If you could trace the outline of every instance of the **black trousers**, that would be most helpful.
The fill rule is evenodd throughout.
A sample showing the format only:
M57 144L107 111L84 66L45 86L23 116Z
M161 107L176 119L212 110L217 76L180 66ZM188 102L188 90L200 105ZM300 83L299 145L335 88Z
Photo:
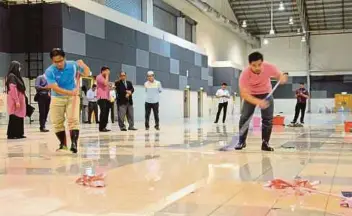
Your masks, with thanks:
M47 94L42 94L44 95L40 95L39 94L38 99L39 115L40 129L45 129L45 125L47 120L48 114L50 107L50 103L51 99L49 95Z
M9 118L9 120L7 132L7 137L10 138L19 138L23 136L24 136L24 118L19 117L15 115L10 115Z
M269 107L261 110L262 124L262 141L270 142L269 141L271 136L272 128L272 122L274 110L274 106L273 99L271 96L268 100L269 104ZM240 143L245 143L248 133L248 125L253 114L256 106L247 102L248 101L244 101L243 106L241 111L241 115L239 124L240 132ZM260 95L252 95L256 97L256 98L263 99L268 95L266 94L262 94ZM246 130L243 130L242 127L247 127Z
M96 122L99 122L98 115L98 107L97 102L89 102L88 105L88 123L91 123L91 118L93 110L94 111L95 119Z
M159 103L145 103L145 127L148 128L149 128L149 121L151 113L151 110L153 110L153 113L155 121L155 127L159 127Z
M217 123L219 119L220 115L222 109L224 109L223 114L223 123L225 123L227 112L228 102L223 102L225 103L219 103L218 105L218 109L215 122Z
M109 100L108 109L108 114L110 113L111 118L111 122L114 123L115 121L115 116L114 109L115 103L110 101Z
M109 105L110 101L106 99L100 99L99 98L98 103L100 110L99 127L100 132L101 130L105 129L108 123L109 107Z
M300 121L302 124L304 121L304 119L306 107L306 103L297 103L295 109L295 114L293 122L296 122L299 116L300 111L301 112L301 116Z

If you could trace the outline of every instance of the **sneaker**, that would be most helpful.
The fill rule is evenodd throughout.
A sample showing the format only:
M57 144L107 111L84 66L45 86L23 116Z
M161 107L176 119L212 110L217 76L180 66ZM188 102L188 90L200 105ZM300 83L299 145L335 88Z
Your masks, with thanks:
M271 147L270 147L268 142L267 141L263 141L261 149L263 151L270 151L271 152L275 150Z
M158 132L160 129L160 127L159 126L155 126L155 128Z
M127 129L126 128L122 128L119 130L123 131L127 131Z
M245 148L246 148L246 143L240 143L240 142L235 146L235 150L241 150Z

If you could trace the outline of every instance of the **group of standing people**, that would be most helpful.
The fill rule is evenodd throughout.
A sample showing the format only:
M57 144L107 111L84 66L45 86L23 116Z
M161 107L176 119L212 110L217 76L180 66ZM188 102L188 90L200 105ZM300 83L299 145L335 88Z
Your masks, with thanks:
M40 121L40 132L48 132L46 125L47 117L50 109L50 116L54 131L60 143L57 151L68 151L64 122L67 121L68 128L71 140L70 152L77 153L78 149L78 140L80 132L80 78L85 77L90 75L90 69L82 60L72 61L66 60L65 53L62 49L56 48L50 52L50 57L52 61L52 65L47 68L44 74L37 77L35 86L37 91L35 98L39 105ZM82 90L86 97L81 101L84 109L88 108L88 123L91 123L91 114L95 112L98 121L98 105L100 110L100 114L98 123L100 132L106 132L111 131L106 128L108 123L109 110L113 110L115 99L118 109L118 122L121 131L136 130L134 126L133 99L134 88L132 82L127 80L127 76L125 72L120 72L119 76L119 80L115 82L114 88L109 84L110 72L110 67L102 67L100 73L96 78L96 82L88 92L84 87ZM27 113L26 108L28 101L25 94L26 88L20 73L21 69L21 65L18 61L13 61L10 66L5 82L8 99L8 104L9 122L7 135L8 139L16 139L25 138L24 133L24 119ZM159 130L159 95L162 91L161 83L154 78L154 72L150 71L147 74L147 80L145 84L146 95L145 110L145 128L149 130L149 120L152 109L154 113L155 123L155 129ZM128 128L126 128L124 118L127 117L128 123Z

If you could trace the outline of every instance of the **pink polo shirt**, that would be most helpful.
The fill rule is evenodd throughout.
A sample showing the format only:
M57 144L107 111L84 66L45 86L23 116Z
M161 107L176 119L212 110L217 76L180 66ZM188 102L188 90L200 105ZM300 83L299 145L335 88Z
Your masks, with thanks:
M105 79L102 74L100 74L96 77L97 85L97 98L100 99L105 99L109 100L110 96L110 92L109 85L105 85Z
M263 62L261 66L262 67L261 72L260 74L255 74L251 69L249 66L241 73L239 80L239 84L240 88L245 88L253 95L266 94L271 92L272 88L271 81L271 77L273 77L278 78L280 74L281 74L279 69L274 65L267 62Z

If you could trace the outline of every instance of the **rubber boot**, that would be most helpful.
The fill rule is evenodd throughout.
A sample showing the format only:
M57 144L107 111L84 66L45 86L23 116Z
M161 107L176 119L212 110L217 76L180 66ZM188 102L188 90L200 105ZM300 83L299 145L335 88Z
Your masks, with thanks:
M60 131L62 132L57 132L56 135L60 142L59 149L56 150L58 151L66 151L67 149L66 133L65 131Z
M78 150L77 150L79 134L79 130L72 130L70 131L71 141L71 146L70 151L73 153L77 153Z
M274 151L274 148L270 147L268 141L264 141L263 139L261 150L264 151Z

